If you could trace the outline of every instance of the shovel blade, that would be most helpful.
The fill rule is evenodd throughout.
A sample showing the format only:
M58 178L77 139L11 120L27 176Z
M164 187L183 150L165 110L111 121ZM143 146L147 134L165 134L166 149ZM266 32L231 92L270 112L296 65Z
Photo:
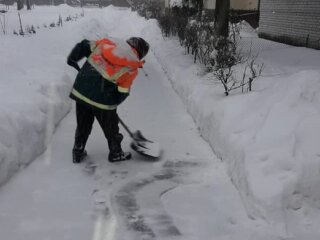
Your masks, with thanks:
M138 131L133 134L133 140L131 144L131 148L140 154L144 155L145 156L156 158L159 158L161 153L161 151L160 144L148 140L140 133L142 132Z

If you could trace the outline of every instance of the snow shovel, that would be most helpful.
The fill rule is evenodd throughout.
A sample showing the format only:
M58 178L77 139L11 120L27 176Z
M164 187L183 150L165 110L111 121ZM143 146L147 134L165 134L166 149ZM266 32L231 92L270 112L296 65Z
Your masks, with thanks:
M124 128L128 133L132 139L131 145L130 145L133 150L142 155L149 157L155 158L159 158L160 156L160 152L161 152L159 144L146 139L141 133L139 130L133 133L130 130L123 121L122 121L119 116L119 121Z

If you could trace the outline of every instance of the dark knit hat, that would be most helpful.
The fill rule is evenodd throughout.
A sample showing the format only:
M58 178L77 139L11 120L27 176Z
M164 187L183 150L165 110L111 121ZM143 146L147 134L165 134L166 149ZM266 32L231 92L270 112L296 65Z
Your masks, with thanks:
M149 50L149 45L143 38L137 37L132 37L127 40L127 43L132 47L138 52L139 58L140 60L145 57Z

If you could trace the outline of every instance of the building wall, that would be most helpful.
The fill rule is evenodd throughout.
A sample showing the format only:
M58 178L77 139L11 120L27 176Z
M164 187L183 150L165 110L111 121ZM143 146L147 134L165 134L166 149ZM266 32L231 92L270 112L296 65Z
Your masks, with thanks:
M169 8L169 1L171 0L164 0L165 4L164 2L165 8Z
M230 0L231 9L240 10L258 10L258 8L259 0Z
M165 7L168 8L174 4L175 3L179 3L183 0L164 0L165 1ZM164 1L162 0L160 0L160 1Z
M240 10L257 10L258 8L258 4L259 0L230 0L230 7L231 9ZM207 9L214 9L216 0L203 0L204 2L204 8Z
M320 49L320 0L261 0L260 9L259 36L269 39L300 46L305 46Z
M232 9L241 10L257 10L258 8L258 4L259 0L230 0L231 7ZM206 9L214 9L215 7L216 0L203 0L205 10ZM168 8L169 6L169 2L173 2L176 0L165 0L165 7Z
M251 26L255 28L258 26L259 20L259 11L258 13L259 4L260 0L230 0L230 6L233 17L232 22L236 22L244 20L248 22ZM216 2L216 0L203 0L204 8L208 16L208 14L213 16ZM165 2L165 8L169 8L169 7L173 2L177 2L177 1L181 3L181 0L164 0Z
M204 8L205 9L215 9L215 2L217 1L213 0L203 0Z

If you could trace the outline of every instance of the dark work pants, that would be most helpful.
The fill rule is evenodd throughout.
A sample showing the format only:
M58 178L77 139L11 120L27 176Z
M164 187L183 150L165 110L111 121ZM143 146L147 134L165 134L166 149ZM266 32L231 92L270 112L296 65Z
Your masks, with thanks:
M76 102L76 110L77 126L75 136L75 141L74 150L84 151L87 140L92 130L93 123L95 118L96 118L98 122L101 127L106 138L107 139L110 152L116 153L121 151L121 142L123 138L122 134L119 133L119 125L118 127L119 121L118 116L116 110L102 110L94 109L84 104Z

